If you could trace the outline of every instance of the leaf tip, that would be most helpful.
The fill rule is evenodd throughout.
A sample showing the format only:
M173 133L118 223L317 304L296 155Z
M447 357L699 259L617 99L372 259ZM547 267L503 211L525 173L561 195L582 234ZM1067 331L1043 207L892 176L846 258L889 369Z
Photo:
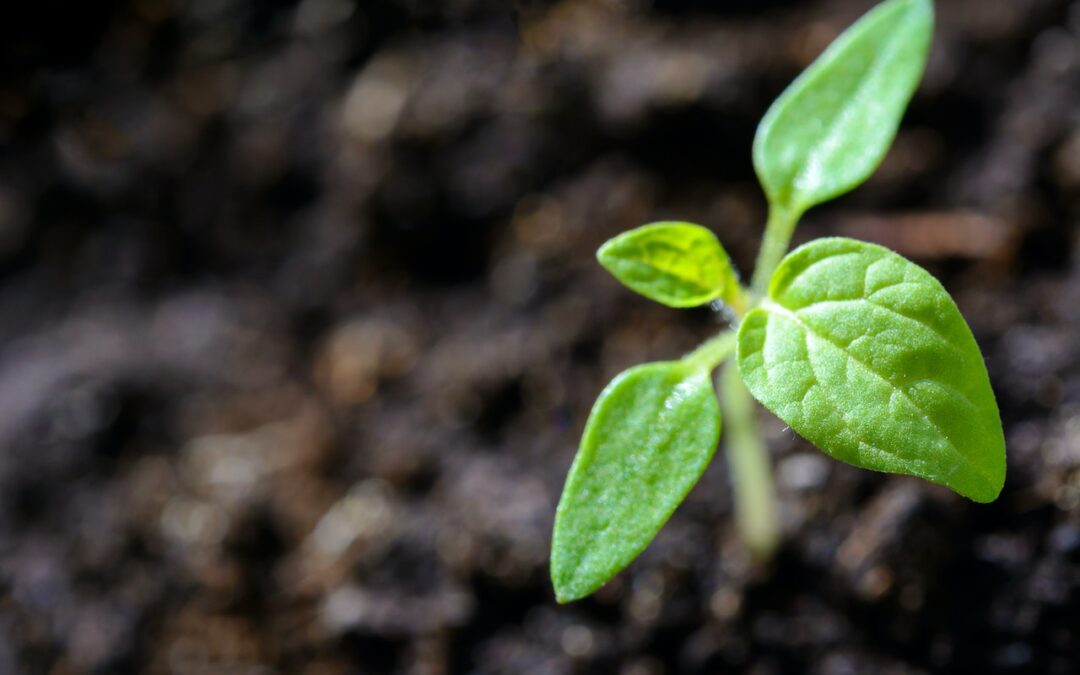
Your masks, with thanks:
M935 9L933 0L909 0L915 9L932 15L934 13Z
M572 592L555 587L555 599L558 604L563 605L582 599L572 593Z
M551 561L551 579L557 604L567 604L585 598L593 592L596 588L589 588L587 584L583 584L574 572L565 569L560 557L553 555Z
M997 500L1003 489L1007 472L1006 453L1003 438L999 438L989 444L991 449L984 452L977 463L971 466L965 471L958 472L942 484L963 496L979 504L987 504ZM1000 430L1000 419L997 426Z
M935 19L935 6L933 0L896 0L906 5L905 10L908 16L925 23L927 33L932 32Z
M565 604L585 598L606 582L611 575L597 579L595 574L590 572L590 567L582 558L582 551L576 544L581 542L581 535L567 518L561 503L556 513L549 564L550 578L558 604Z
M616 242L617 237L608 240L597 249L596 256L598 262L606 269L611 270L609 266L612 258L612 249Z
M1003 470L1000 475L993 478L988 478L973 486L965 486L965 489L953 488L961 495L979 504L988 504L997 500L1003 490L1005 477Z
M598 248L596 254L597 261L603 268L607 272L613 277L624 285L626 284L620 275L619 264L620 262L619 249L623 242L621 234L607 241Z

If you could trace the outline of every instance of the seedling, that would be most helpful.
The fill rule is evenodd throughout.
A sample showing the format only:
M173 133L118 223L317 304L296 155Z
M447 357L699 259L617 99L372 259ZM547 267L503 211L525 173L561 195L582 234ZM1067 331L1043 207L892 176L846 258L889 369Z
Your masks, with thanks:
M997 499L1005 478L1005 444L998 410L978 344L949 294L927 271L884 247L845 238L817 239L785 255L796 224L807 209L847 192L866 180L882 161L923 73L933 30L932 0L887 0L842 34L775 102L758 127L753 150L753 162L769 204L769 216L751 287L742 286L723 248L709 229L687 223L659 222L627 232L606 243L597 253L600 263L631 290L676 309L721 302L733 318L731 327L679 360L639 365L617 376L600 395L591 412L556 513L550 570L558 600L565 603L591 594L630 563L648 545L708 466L720 437L721 413L711 374L732 356L720 379L738 527L753 554L766 558L778 543L774 487L751 396L828 455L861 468L921 477L983 504Z

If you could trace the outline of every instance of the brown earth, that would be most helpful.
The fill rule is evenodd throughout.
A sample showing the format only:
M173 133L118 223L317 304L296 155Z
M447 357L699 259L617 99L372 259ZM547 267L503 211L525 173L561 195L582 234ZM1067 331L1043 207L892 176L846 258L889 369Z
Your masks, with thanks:
M525 0L409 0L125 1L70 3L45 0L0 12L0 673L336 674L551 673L1080 673L1080 2L1073 0L938 0L940 24L929 71L887 163L864 188L808 215L796 238L843 234L886 243L931 269L955 295L985 352L1007 430L1010 475L1000 501L982 507L917 480L863 472L831 461L766 417L782 502L784 546L772 565L752 566L736 540L725 466L716 462L649 551L593 599L563 607L554 604L545 568L553 509L591 402L607 380L630 364L680 355L719 327L708 311L667 311L620 288L592 259L601 241L634 225L668 217L713 227L744 271L751 264L765 213L749 159L755 125L774 97L871 0Z

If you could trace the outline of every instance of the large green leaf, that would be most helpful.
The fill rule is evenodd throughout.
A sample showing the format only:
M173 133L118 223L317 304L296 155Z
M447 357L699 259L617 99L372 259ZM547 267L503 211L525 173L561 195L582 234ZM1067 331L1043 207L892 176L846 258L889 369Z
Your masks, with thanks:
M758 128L754 146L754 166L772 206L795 214L849 191L867 179L879 165L892 142L905 109L922 76L933 30L933 5L931 0L889 0L875 8L840 36L773 104Z
M551 555L551 574L558 601L567 602L588 596L631 562L649 543L703 473L714 453L720 434L720 413L708 370L687 362L661 362L635 367L617 376L602 393L591 412L578 452L568 476L556 514Z
M726 253L712 232L698 225L678 222L660 222L630 230L606 242L597 253L598 260L607 270L628 287L650 299L671 307L682 308L703 305L717 299L731 300L738 291L738 281Z
M922 268L883 247L843 238L826 238L804 245L787 256L775 273L762 306L748 313L738 333L737 366L753 396L795 430L834 458L868 469L914 475L944 485L977 502L990 502L998 496L1005 478L1005 447L999 413L978 346L952 299L938 282Z

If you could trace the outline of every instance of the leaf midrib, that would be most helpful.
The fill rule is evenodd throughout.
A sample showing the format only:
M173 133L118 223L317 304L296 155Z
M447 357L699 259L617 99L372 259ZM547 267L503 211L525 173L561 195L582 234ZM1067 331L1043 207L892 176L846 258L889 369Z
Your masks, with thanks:
M900 21L901 25L889 35L886 49L878 52L854 89L853 94L848 98L855 99L860 97L871 81L875 79L885 63L889 62L899 47L905 41L898 39L905 24L909 21L909 13ZM852 113L853 106L846 106L839 115L835 116L829 124L824 140L817 147L826 147L834 144L839 131L845 126ZM816 151L807 154L808 160L792 179L792 186L799 186L813 164L820 164L819 160L809 158L818 156ZM796 203L795 206L805 208L806 204ZM796 202L803 202L805 198L792 200Z
M708 295L714 293L719 294L722 290L712 288L701 283L694 277L686 276L676 273L673 271L642 259L624 258L622 260L623 264L640 265L666 276L673 278L679 282L697 289L700 294Z
M868 364L852 354L829 336L812 331L810 327L794 312L767 297L762 301L761 308L767 312L772 311L794 322L806 336L811 334L829 344L843 353L849 358L886 384L908 402L936 432L940 434L957 458L966 465L992 489L995 483L976 465L963 455L947 433L931 419L928 413L910 397L904 389L894 384L890 379ZM815 373L814 378L817 383L823 390L828 391L820 382ZM811 361L808 351L807 361Z

